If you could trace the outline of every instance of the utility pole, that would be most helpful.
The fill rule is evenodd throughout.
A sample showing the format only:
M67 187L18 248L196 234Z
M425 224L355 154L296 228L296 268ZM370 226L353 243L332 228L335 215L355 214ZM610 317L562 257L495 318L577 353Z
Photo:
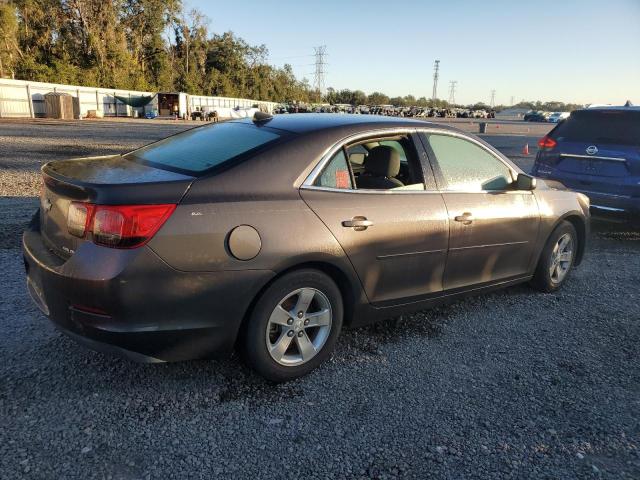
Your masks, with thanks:
M455 103L455 96L456 86L458 82L454 80L455 81L450 81L449 98L449 104L454 105Z
M437 99L437 87L439 76L439 68L440 60L435 60L434 67L433 81L433 85L432 100L435 102Z
M492 90L491 91L491 98L490 105L492 108L495 107L495 96L496 90L494 89Z
M325 45L317 47L314 47L315 59L315 74L314 83L315 89L320 93L318 94L323 95L325 87L325 66L326 46Z

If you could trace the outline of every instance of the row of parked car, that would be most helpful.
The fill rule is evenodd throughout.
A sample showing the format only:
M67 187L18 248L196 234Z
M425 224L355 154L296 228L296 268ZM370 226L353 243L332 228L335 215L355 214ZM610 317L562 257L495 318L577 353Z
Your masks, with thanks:
M436 108L413 106L373 105L327 104L316 105L296 104L282 104L275 108L274 113L280 114L295 113L340 113L381 115L408 118L495 118L495 111L491 110L459 108Z
M524 121L535 122L540 122L557 123L569 117L570 112L555 112L533 111L533 110L526 113L523 118Z

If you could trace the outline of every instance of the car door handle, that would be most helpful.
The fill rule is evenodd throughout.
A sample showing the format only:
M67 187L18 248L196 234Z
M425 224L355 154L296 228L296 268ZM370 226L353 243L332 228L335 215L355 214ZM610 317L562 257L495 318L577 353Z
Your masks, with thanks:
M466 212L461 215L455 217L455 221L463 223L465 225L469 225L473 222L474 218L472 214L467 212Z
M345 220L341 222L343 227L352 228L357 231L361 231L367 229L368 227L373 225L373 222L369 220L365 217L360 216L356 216L349 220Z

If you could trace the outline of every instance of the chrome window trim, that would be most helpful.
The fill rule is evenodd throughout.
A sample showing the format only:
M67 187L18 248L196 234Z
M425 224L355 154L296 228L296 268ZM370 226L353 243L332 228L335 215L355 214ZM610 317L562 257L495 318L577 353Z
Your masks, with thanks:
M312 185L303 185L299 188L302 190L308 190L355 194L415 194L419 195L430 194L444 195L445 194L491 194L495 195L514 194L526 194L533 195L533 192L528 190L473 190L463 191L431 190L409 190L377 189L345 189L329 187L325 187Z
M319 161L301 185L299 189L356 194L400 194L404 195L411 194L467 194L528 194L533 195L533 191L523 190L470 190L466 191L456 190L427 190L425 185L425 190L361 189L345 189L313 185L315 181L335 153L349 143L360 140L380 135L389 136L402 134L423 133L430 133L447 135L457 137L472 142L484 150L508 168L512 174L512 182L520 172L490 149L477 140L463 133L444 130L437 128L412 128L404 127L405 128L371 130L350 135L340 140L326 150Z
M337 142L326 151L319 162L313 169L302 184L302 187L314 187L313 183L314 183L317 178L336 152L345 146L346 144L373 136L381 135L388 136L402 134L409 134L417 132L415 128L403 127L405 128L369 130L371 131L362 132L345 137ZM346 189L332 189L335 190L341 191ZM328 187L315 187L316 188L330 188Z

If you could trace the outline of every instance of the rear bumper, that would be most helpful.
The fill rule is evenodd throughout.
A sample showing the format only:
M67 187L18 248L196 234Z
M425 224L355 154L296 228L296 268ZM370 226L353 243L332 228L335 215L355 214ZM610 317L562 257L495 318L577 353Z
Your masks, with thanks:
M569 189L585 194L590 200L592 216L601 218L618 219L625 221L640 221L640 189L635 185L636 179L627 179L618 186L621 192L638 192L632 195L627 194L609 193L601 191L595 183L594 178L586 175L560 175L554 170L550 170L548 166L535 164L533 174L541 178L560 182Z
M49 251L44 244L36 225L32 224L23 236L23 251L29 292L40 309L61 330L94 349L122 355L137 361L151 362L227 356L233 348L241 322L252 300L263 285L273 276L273 272L262 270L195 273L180 272L170 267L147 247L129 250L108 249L89 243L83 244L72 257L65 261Z
M591 212L593 217L608 218L614 218L626 221L640 221L640 197L634 197L609 194L598 192L580 190L576 190L583 193L589 197L591 205Z

